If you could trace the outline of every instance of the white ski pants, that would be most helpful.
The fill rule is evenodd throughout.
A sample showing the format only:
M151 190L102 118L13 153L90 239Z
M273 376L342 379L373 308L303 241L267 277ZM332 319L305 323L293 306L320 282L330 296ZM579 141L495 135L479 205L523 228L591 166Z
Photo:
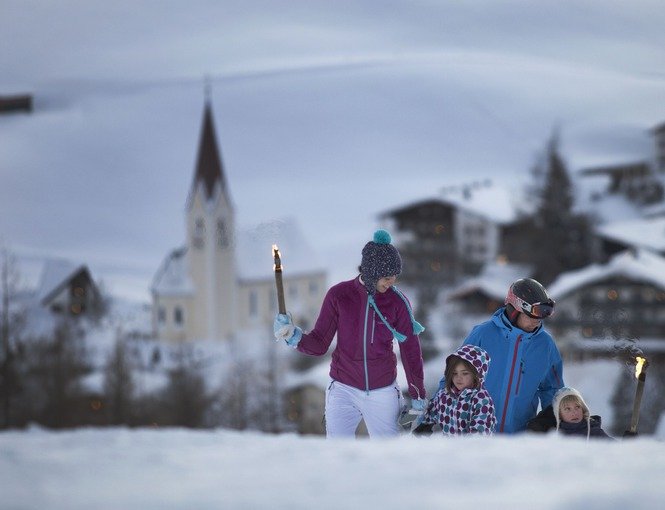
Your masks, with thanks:
M325 412L326 434L328 438L349 437L355 437L356 429L362 419L364 420L369 434L371 438L396 436L399 434L398 421L401 404L401 393L396 383L367 392L333 380L329 385L326 391L326 401Z

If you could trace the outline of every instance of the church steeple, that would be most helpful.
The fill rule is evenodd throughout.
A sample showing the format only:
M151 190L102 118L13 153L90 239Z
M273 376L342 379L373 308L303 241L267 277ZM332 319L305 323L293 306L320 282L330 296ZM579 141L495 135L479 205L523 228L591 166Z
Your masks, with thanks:
M221 192L225 195L227 194L227 189L222 162L217 142L211 104L208 94L206 96L203 120L200 135L199 146L192 190L194 193L200 183L203 185L204 195L207 200L213 198L215 185L219 184Z
M193 295L190 314L194 329L189 332L192 338L221 339L230 338L235 330L235 302L237 279L235 259L235 215L218 147L209 92L207 89L193 184L188 199L186 211L188 246L187 257Z

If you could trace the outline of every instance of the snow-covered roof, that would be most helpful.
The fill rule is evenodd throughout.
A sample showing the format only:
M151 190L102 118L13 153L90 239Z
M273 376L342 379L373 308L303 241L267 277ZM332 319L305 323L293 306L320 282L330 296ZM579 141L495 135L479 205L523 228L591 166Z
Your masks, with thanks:
M512 282L524 277L528 277L531 273L530 267L526 265L516 264L506 264L492 263L486 265L483 270L478 276L468 279L452 290L447 299L457 299L475 292L480 292L485 294L489 297L501 301L505 298L506 293Z
M642 217L643 213L640 208L635 202L631 202L624 193L609 193L610 178L607 174L591 175L583 175L579 174L573 175L573 183L575 198L574 212L591 215L599 224L617 221L621 219L634 219Z
M402 201L399 205L390 208L381 213L382 218L392 215L396 212L430 202L437 202L448 205L458 210L488 219L497 224L508 224L517 220L521 211L528 209L524 201L520 201L520 194L501 185L494 184L490 179L488 181L449 186L441 189L438 193L431 195L425 195L406 203Z
M289 218L260 224L252 229L240 230L237 235L237 259L238 275L241 280L254 280L270 278L274 278L273 269L272 244L276 244L280 252L285 276L294 276L325 272L325 267L322 263L318 254L310 245L294 219Z
M188 266L187 247L181 247L170 252L160 266L153 280L151 287L151 292L163 295L184 295L192 293L194 289L193 285L189 277Z
M597 233L603 237L631 246L650 249L661 253L665 253L665 217L652 217L632 220L618 221L602 225L597 228Z
M585 285L611 277L618 276L624 276L636 280L650 283L665 290L665 258L647 250L628 250L615 255L607 264L593 264L581 269L561 274L549 287L549 292L555 299L559 299L563 296L580 288Z
M52 295L57 292L73 277L81 271L88 269L84 264L78 264L66 259L50 259L45 261L36 293L37 301L41 303Z
M498 224L509 224L517 220L520 209L525 204L518 199L520 194L503 186L490 182L466 186L459 186L443 189L440 197L442 201L451 205L462 211L486 218Z

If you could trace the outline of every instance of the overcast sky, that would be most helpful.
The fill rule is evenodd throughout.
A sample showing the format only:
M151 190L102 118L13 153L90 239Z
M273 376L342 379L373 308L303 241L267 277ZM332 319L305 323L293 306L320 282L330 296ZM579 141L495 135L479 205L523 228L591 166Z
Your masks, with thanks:
M184 205L192 178L204 100L204 77L208 76L223 162L241 228L293 216L318 251L333 274L352 274L363 244L371 238L379 212L436 193L443 187L486 178L520 187L555 126L560 128L563 154L572 171L591 165L647 159L652 149L649 129L665 120L665 13L661 0L608 1L519 0L429 1L259 0L116 1L78 0L48 1L0 0L0 95L30 91L37 104L31 115L0 115L0 241L20 254L67 257L87 263L112 291L146 299L151 278L168 251L184 243Z

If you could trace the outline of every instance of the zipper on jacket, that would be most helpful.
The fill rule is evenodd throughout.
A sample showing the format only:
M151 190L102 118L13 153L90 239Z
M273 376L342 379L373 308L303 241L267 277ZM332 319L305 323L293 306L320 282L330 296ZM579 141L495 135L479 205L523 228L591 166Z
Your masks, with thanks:
M367 360L367 332L369 309L370 308L369 297L366 304L365 321L363 331L363 348L364 360L363 358L364 365L366 392L369 396L369 380Z
M374 337L375 333L376 317L376 313L372 308L372 319L371 321L372 325L371 340L371 344L373 344Z
M515 395L518 395L522 377L522 375L524 371L524 364L523 360L520 360L520 366L517 383L515 393Z
M499 430L500 432L504 431L505 420L511 393L511 389L517 357L519 345L523 335L519 335L516 340L515 345L510 371L509 379L509 383L507 389L501 418L501 422Z

